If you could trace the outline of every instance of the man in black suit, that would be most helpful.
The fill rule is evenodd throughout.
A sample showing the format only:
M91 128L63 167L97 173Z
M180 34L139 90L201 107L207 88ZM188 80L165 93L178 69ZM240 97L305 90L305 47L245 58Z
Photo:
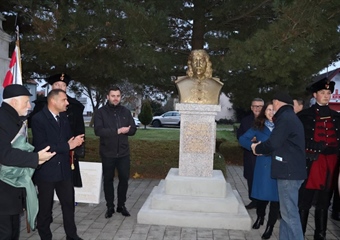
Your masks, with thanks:
M12 142L17 136L21 134L21 129L25 135L25 125L24 120L30 107L29 96L32 96L24 86L16 84L6 86L3 92L3 101L0 110L0 166L3 165L11 167L30 168L35 168L39 165L50 159L55 153L48 152L49 148L47 144L40 152L28 152L12 146ZM19 239L20 225L20 215L26 207L25 204L26 193L24 188L15 187L5 182L3 178L0 182L0 240L6 240L11 239L15 240Z
M43 166L36 171L33 178L38 188L39 207L39 211L37 219L37 227L41 239L48 240L52 239L52 234L50 228L50 224L52 221L52 213L54 189L59 199L62 207L63 221L64 227L68 240L75 239L81 239L77 234L77 230L74 219L75 202L74 201L74 192L69 152L83 143L84 134L73 137L65 111L68 104L66 92L60 89L55 89L50 91L47 97L47 105L39 112L33 116L31 124L33 137L33 144L37 150L43 149L47 145L51 145L51 151L55 151L56 155L50 160L49 164Z
M256 157L252 152L247 150L248 149L243 149L244 151L243 157L244 171L244 178L246 178L248 187L248 194L249 198L251 201L248 205L244 206L248 209L251 209L256 208L256 200L251 197L251 195L253 180L254 171L255 167ZM255 118L259 115L264 104L264 101L260 98L254 98L251 103L251 114L248 115L241 120L240 126L237 131L237 139L246 132L253 126ZM253 140L256 141L256 139Z
M70 125L73 137L85 133L85 127L83 115L84 105L76 99L69 96L67 96L67 100L69 104L66 111L67 115ZM74 155L73 162L74 166L73 171L73 183L75 187L82 187L82 182L79 165L79 157L84 157L85 153L85 147L83 143L82 145L74 149L73 153ZM52 89L61 89L66 92L67 87L71 81L71 77L67 74L61 73L62 74L57 74L50 76L45 80L51 85ZM47 103L47 98L46 97L40 98L34 101L35 106L30 116L32 117L38 112L42 110ZM29 124L30 127L30 121Z

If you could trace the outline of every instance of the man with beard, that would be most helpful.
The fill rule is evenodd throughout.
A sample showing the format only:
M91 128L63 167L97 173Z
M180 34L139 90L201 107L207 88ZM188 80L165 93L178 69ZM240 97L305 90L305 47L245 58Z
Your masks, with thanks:
M133 136L137 129L130 111L120 104L121 98L121 92L119 88L114 86L109 88L107 96L107 104L99 109L95 114L94 121L94 130L96 135L100 137L100 154L102 161L102 165L104 181L104 191L107 208L105 218L111 218L114 211L114 192L113 181L116 168L118 172L118 178L119 180L117 193L118 197L117 209L116 210L124 216L131 216L125 206L128 183L130 172L130 153L128 140L128 136Z

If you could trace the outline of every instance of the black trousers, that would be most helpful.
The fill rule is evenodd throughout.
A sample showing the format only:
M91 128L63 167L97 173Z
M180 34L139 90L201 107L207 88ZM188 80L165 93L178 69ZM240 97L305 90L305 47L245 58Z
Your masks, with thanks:
M323 209L328 210L328 209L330 205L330 201L331 193L330 195L331 190L321 190L307 189L305 188L306 180L302 185L299 191L299 200L298 207L299 205L299 210L309 210L314 202L315 202L315 209Z
M16 215L0 215L0 240L17 240L19 239L20 225L20 215L18 214Z
M268 220L267 225L271 225L274 226L278 218L279 214L279 202L273 201L270 202ZM264 217L266 213L266 208L269 202L268 201L258 200L257 201L257 208L256 210L257 216Z
M247 181L248 191L248 196L251 201L257 202L257 199L251 197L252 189L253 184L254 172L256 161L256 156L250 156L252 157L248 157L246 161L247 161L247 163L243 165L247 168L247 173L245 177Z
M83 187L81 175L79 163L79 158L75 153L73 161L75 169L74 167L74 170L72 171L73 177L73 181L74 187L79 187L79 188Z
M336 187L333 192L333 198L332 207L332 211L336 213L336 212L339 213L340 213L340 199L338 187L338 183L336 186Z
M35 182L38 188L39 211L37 218L37 227L39 235L42 240L52 240L52 233L50 229L50 225L53 219L52 216L54 189L60 201L63 218L63 223L65 232L68 237L77 239L77 229L75 223L74 213L75 209L74 192L74 188L72 179L56 182L37 181Z
M126 201L126 196L128 187L128 183L130 172L130 155L119 158L102 158L103 179L104 185L104 193L107 207L114 207L114 185L115 169L117 169L119 182L118 185L117 196L118 194L118 201L117 206L120 207L124 206Z
M245 180L247 180L248 192L249 199L252 201L257 202L257 199L251 197L252 188L253 182L253 176L249 177Z
M332 209L332 212L339 213L340 213L340 197L338 185L339 167L337 167L335 173L334 171L334 176L333 183L334 189L332 193L331 191L331 195L333 195ZM332 196L330 196L330 200L332 197Z

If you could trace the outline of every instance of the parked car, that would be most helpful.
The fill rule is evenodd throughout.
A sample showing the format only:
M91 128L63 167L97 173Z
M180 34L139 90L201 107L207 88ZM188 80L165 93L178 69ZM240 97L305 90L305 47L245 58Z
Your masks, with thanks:
M141 123L139 119L137 117L133 117L136 127L139 127Z
M176 111L170 111L165 113L160 116L154 116L152 121L151 124L154 127L160 127L164 125L175 125L180 126L180 113Z

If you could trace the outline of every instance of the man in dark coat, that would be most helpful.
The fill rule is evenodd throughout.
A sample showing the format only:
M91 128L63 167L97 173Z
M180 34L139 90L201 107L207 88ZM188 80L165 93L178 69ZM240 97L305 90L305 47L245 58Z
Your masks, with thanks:
M71 127L72 135L76 136L85 133L85 127L83 115L84 107L77 99L67 96L67 101L68 99L69 104L66 111L67 117L69 121ZM85 146L84 144L81 146L76 148L71 154L73 154L73 162L74 166L73 173L73 181L75 187L82 187L82 182L80 170L79 165L79 157L84 157L85 153ZM55 89L61 89L65 91L68 85L72 78L66 74L62 73L63 74L57 74L50 76L46 81L52 86L52 90ZM35 102L35 106L31 114L30 113L30 118L43 109L43 108L47 103L46 97L42 98L38 98ZM29 125L30 127L30 120Z
M298 116L303 123L304 127L306 142L306 153L308 172L308 177L300 189L299 204L302 226L305 233L310 208L311 208L313 199L316 201L315 206L315 224L314 239L322 240L326 238L327 221L331 195L335 187L333 179L338 176L338 161L340 146L340 113L330 109L328 105L334 88L335 82L331 81L327 78L323 78L307 88L313 93L313 97L316 99L316 103L309 108L299 112Z
M251 201L248 205L244 206L248 209L251 209L256 208L256 200L251 197L252 186L253 182L254 169L255 169L256 156L250 151L244 148L243 152L244 178L246 178L248 187L248 196ZM251 114L248 115L241 120L240 126L237 131L237 139L250 129L252 126L253 128L255 118L259 115L264 104L264 101L260 98L256 98L252 100L251 105ZM256 139L253 140L256 141Z
M303 127L301 122L296 115L293 109L293 99L286 92L277 92L273 98L273 107L276 112L273 118L275 124L275 128L267 141L263 142L253 143L251 147L255 155L256 154L272 155L271 177L277 179L279 196L281 219L280 224L279 239L290 240L304 240L300 219L298 205L298 197L299 189L303 181L307 177L305 155L305 140Z
M113 182L115 174L115 170L117 169L119 182L117 193L118 197L117 208L116 210L124 216L130 216L130 214L126 208L125 204L128 187L128 182L130 174L130 153L128 137L134 135L137 129L130 111L120 104L121 98L121 92L119 88L113 85L108 91L107 100L108 100L106 105L102 107L96 112L94 120L94 130L96 135L100 137L100 154L102 163L104 186L104 192L107 208L105 218L110 218L115 211L114 208L114 189Z
M2 165L25 168L36 168L39 164L43 164L47 160L51 158L55 153L48 152L49 148L46 144L45 148L38 152L28 152L12 147L12 142L22 128L26 134L24 120L30 107L29 96L32 96L27 89L22 85L12 84L4 88L3 95L3 101L0 110L0 169ZM1 180L0 181L0 239L2 240L15 239L13 240L19 239L20 225L20 215L25 207L25 201L26 193L24 188L17 188L8 184Z
M52 221L52 213L54 192L55 190L60 202L63 216L63 222L67 240L79 240L75 223L74 216L75 205L74 198L74 190L72 177L72 173L69 155L70 150L81 145L84 142L83 135L73 136L70 127L67 117L64 113L68 104L66 92L60 89L55 89L50 91L47 97L47 105L41 111L34 115L31 121L33 140L33 144L37 151L44 148L47 145L51 146L51 151L55 151L56 155L46 164L36 170L33 179L38 188L39 210L37 220L37 226L40 237L45 240L52 240L52 235L50 225Z

